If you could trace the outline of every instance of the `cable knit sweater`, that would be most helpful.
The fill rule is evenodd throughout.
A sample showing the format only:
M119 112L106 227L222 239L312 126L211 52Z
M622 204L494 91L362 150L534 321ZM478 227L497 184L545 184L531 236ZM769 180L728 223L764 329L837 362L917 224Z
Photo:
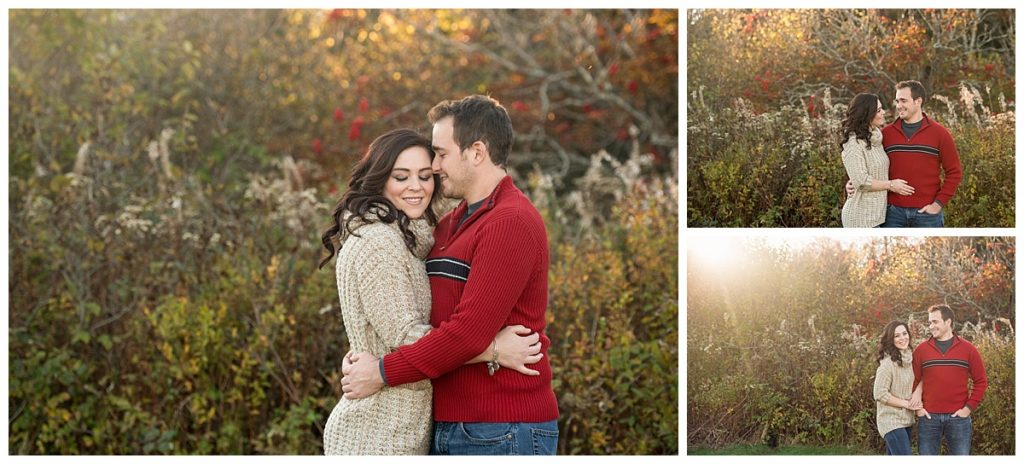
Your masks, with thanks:
M873 396L876 402L876 422L879 433L884 437L888 432L900 428L909 427L915 424L915 413L908 409L888 405L884 402L893 396L903 399L910 399L912 392L914 377L912 352L908 349L901 351L903 366L898 366L888 355L879 361L873 388Z
M336 262L336 276L344 323L353 352L368 352L379 358L405 344L412 343L430 330L431 291L423 260L433 245L432 230L425 220L411 221L417 242L415 253L410 253L396 224L364 223L355 230L355 235L344 237ZM324 454L374 455L427 454L430 444L432 389L429 379L396 387L386 387L374 395L358 400L340 399L330 415L324 431Z
M882 132L877 129L871 129L871 145L870 150L864 141L856 138L856 134L851 134L848 140L843 144L842 157L844 166L856 189L855 194L848 198L842 209L841 218L843 227L873 227L885 222L887 203L887 191L869 191L873 180L886 181L889 177L889 159L882 144Z

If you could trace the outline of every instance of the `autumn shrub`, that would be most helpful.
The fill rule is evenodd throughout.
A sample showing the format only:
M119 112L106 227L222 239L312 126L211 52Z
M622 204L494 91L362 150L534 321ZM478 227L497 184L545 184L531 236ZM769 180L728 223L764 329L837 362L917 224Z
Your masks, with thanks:
M177 180L160 179L167 190L132 194L107 171L74 178L55 193L31 180L16 185L27 204L16 208L15 245L29 251L12 257L12 279L20 295L38 295L38 304L11 311L11 441L14 453L149 454L314 454L320 452L323 425L339 396L340 354L349 349L338 312L333 274L316 270L319 225L328 209L311 190L298 190L292 179L295 166L282 162L244 184L212 192L191 188L191 175ZM579 195L588 212L610 207L611 217L592 216L593 228L575 229L579 209L556 212L557 204L539 202L552 226L550 333L556 393L563 411L561 453L675 453L677 440L676 385L676 195L673 180L654 180L628 167L643 164L636 160L619 171L622 177L589 178L597 186L619 181L621 196ZM109 195L132 197L146 208L110 203L111 213L100 209ZM70 251L91 248L109 258L100 262ZM96 183L110 186L90 200L83 189ZM539 188L534 194L556 200L554 190ZM63 233L51 233L42 224L60 227ZM60 205L45 199L57 195Z
M687 446L722 447L737 443L767 443L774 439L778 445L842 446L884 453L884 444L875 426L875 403L872 395L878 338L884 324L893 319L908 322L914 346L927 338L924 309L938 301L951 303L958 315L957 333L977 346L985 364L989 384L981 407L974 414L974 454L1014 454L1014 436L1005 430L1014 419L1014 307L990 291L1012 297L1013 265L1012 238L933 237L913 240L884 238L859 246L836 246L821 240L798 250L780 250L756 242L735 244L743 257L727 274L694 253L688 254L687 413ZM895 291L910 296L885 307L877 303ZM970 287L986 287L986 292L968 292L955 281L974 280ZM988 272L998 262L999 273ZM726 275L744 275L741 281Z
M687 53L688 93L704 86L710 104L717 109L726 106L736 97L744 98L760 111L773 111L783 104L807 103L814 107L812 95L820 96L825 89L845 89L841 95L845 101L860 92L879 93L891 97L893 85L902 80L917 79L934 94L947 95L956 93L961 83L966 82L978 88L990 88L993 99L986 102L991 108L1001 93L1014 100L1014 72L1015 22L1013 9L691 9L687 11Z
M561 411L559 452L566 454L676 454L678 437L677 388L678 330L677 283L677 209L675 184L673 178L652 178L644 174L651 163L635 154L625 165L595 154L591 170L578 183L577 194L569 201L577 207L555 214L542 176L534 178L535 194L549 227L552 262L549 313L553 383ZM612 209L607 217L596 213L603 202ZM568 225L586 223L582 229Z

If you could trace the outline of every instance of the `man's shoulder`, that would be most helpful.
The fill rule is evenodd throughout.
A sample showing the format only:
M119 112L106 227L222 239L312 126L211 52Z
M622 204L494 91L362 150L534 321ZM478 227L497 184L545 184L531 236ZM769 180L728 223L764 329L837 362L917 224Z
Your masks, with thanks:
M957 344L963 345L963 348L966 349L970 350L977 351L977 349L975 345L968 340L964 338L961 336L957 335L956 338L958 343Z
M936 120L926 115L925 116L931 129L936 130L946 135L950 135L949 131L946 127Z

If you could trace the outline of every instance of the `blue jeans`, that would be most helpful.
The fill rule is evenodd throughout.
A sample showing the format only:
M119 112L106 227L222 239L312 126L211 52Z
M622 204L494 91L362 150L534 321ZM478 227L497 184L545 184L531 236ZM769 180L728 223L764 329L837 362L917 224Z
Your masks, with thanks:
M557 420L547 422L537 423L514 422L508 423L434 422L434 438L431 445L430 455L556 455L558 436Z
M970 455L972 428L972 417L954 417L947 413L931 413L931 420L926 416L918 417L919 455L938 455L943 437L944 437L950 454L955 455Z
M886 455L912 455L910 438L911 432L911 427L895 429L885 434L884 439L886 446Z
M887 205L885 222L880 226L884 228L902 228L906 227L929 228L936 228L943 227L944 223L944 209L935 214L918 213L919 208L910 208Z

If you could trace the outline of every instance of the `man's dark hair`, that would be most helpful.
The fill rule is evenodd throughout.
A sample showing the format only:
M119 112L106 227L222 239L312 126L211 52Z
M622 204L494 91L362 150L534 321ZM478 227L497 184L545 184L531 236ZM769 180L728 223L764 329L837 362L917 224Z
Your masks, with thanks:
M454 140L462 151L478 140L487 146L492 162L499 166L506 167L514 136L513 126L506 110L496 99L481 95L472 95L459 100L445 100L434 106L427 115L431 124L447 117L453 117Z
M938 304L932 306L928 308L928 313L939 311L941 315L943 321L949 320L953 320L955 322L953 310L947 305L942 304Z
M902 81L896 84L895 88L897 90L905 88L909 88L911 91L912 99L922 99L922 106L927 98L926 92L924 87L919 81L913 80L909 80L907 81Z

